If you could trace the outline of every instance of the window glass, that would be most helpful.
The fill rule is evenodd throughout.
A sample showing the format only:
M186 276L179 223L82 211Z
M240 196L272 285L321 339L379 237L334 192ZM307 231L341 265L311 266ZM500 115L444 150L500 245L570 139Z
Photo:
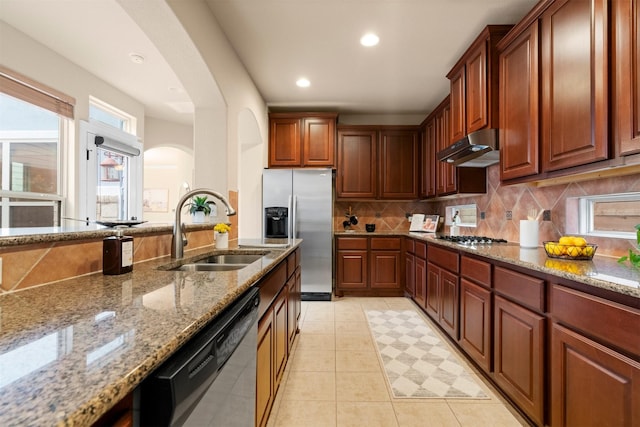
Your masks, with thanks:
M566 210L566 232L587 235L631 239L636 239L635 225L640 224L640 192L586 196L567 199Z
M60 193L60 137L63 118L55 113L0 92L0 212L1 216L0 227L26 227L59 225L59 219L61 198Z
M107 149L98 148L97 153L97 160L98 164L96 182L97 180L96 201L96 220L117 220L128 219L129 215L128 203L128 199L130 176L130 157Z
M92 104L90 107L90 118L100 121L106 124L121 130L125 131L125 121L121 118L117 117L98 107Z

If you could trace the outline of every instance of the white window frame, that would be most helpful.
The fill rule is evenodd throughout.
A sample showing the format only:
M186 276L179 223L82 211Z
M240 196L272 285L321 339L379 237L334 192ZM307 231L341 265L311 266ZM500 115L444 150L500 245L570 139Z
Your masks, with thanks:
M605 195L596 195L571 198L567 200L566 209L567 218L574 215L578 215L577 228L574 228L568 225L567 229L567 233L579 234L587 236L604 237L636 240L636 230L625 231L597 230L594 225L594 205L598 202L607 202L636 201L640 200L640 192L633 192L631 193L624 193Z
M137 119L133 116L99 99L89 95L89 101L90 105L101 110L107 114L119 119L123 121L123 127L121 130L132 135L137 135ZM89 121L94 121L102 123L98 120L95 120L90 117Z
M97 214L96 209L97 167L95 137L100 136L105 138L104 142L101 147L130 155L130 179L128 195L129 217L135 217L140 220L143 214L142 204L143 192L143 146L134 135L120 130L96 120L85 121L81 120L79 124L80 133L79 138L80 175L79 192L80 196L79 211L79 218L94 222Z

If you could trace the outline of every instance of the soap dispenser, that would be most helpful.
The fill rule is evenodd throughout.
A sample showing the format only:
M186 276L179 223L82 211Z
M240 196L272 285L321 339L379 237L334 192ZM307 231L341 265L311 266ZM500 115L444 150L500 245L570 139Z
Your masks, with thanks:
M124 236L121 229L116 229L116 236L109 236L103 240L103 274L108 275L117 275L131 272L133 268L133 236Z

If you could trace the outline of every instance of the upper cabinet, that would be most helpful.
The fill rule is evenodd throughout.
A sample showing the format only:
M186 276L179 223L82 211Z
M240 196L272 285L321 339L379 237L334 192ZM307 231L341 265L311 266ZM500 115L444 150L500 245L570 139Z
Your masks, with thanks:
M541 122L542 156L542 167L544 171L552 171L606 159L608 155L608 9L607 0L557 0L541 15L542 88L542 118Z
M640 153L640 6L638 0L621 0L613 2L612 7L612 56L612 101L614 123L613 130L616 155L621 156Z
M269 167L285 167L289 168L304 167L335 167L335 142L337 114L333 113L270 113L269 118Z
M638 81L640 66L639 42L640 8L637 0L547 0L541 2L499 43L500 55L500 120L501 180L515 182L570 176L637 163L640 159L640 89Z
M419 197L419 133L416 127L410 126L346 126L338 128L338 153L336 179L336 197L343 198L413 200Z
M498 58L497 43L509 30L513 26L507 25L492 25L486 27L452 69L447 76L450 81L450 143L456 142L471 132L488 127L497 127L498 123Z

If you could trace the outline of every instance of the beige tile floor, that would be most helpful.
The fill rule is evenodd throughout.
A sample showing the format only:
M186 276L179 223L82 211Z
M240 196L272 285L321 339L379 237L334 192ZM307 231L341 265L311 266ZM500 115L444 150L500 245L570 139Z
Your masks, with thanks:
M529 425L494 390L490 385L477 375L473 367L469 366L469 370L482 386L491 399L483 400L453 399L397 399L393 398L372 340L365 315L366 309L413 309L422 314L410 299L403 298L342 298L329 302L302 302L300 333L296 340L268 422L268 427L345 427L349 426L384 427L443 426L450 427L504 427Z

